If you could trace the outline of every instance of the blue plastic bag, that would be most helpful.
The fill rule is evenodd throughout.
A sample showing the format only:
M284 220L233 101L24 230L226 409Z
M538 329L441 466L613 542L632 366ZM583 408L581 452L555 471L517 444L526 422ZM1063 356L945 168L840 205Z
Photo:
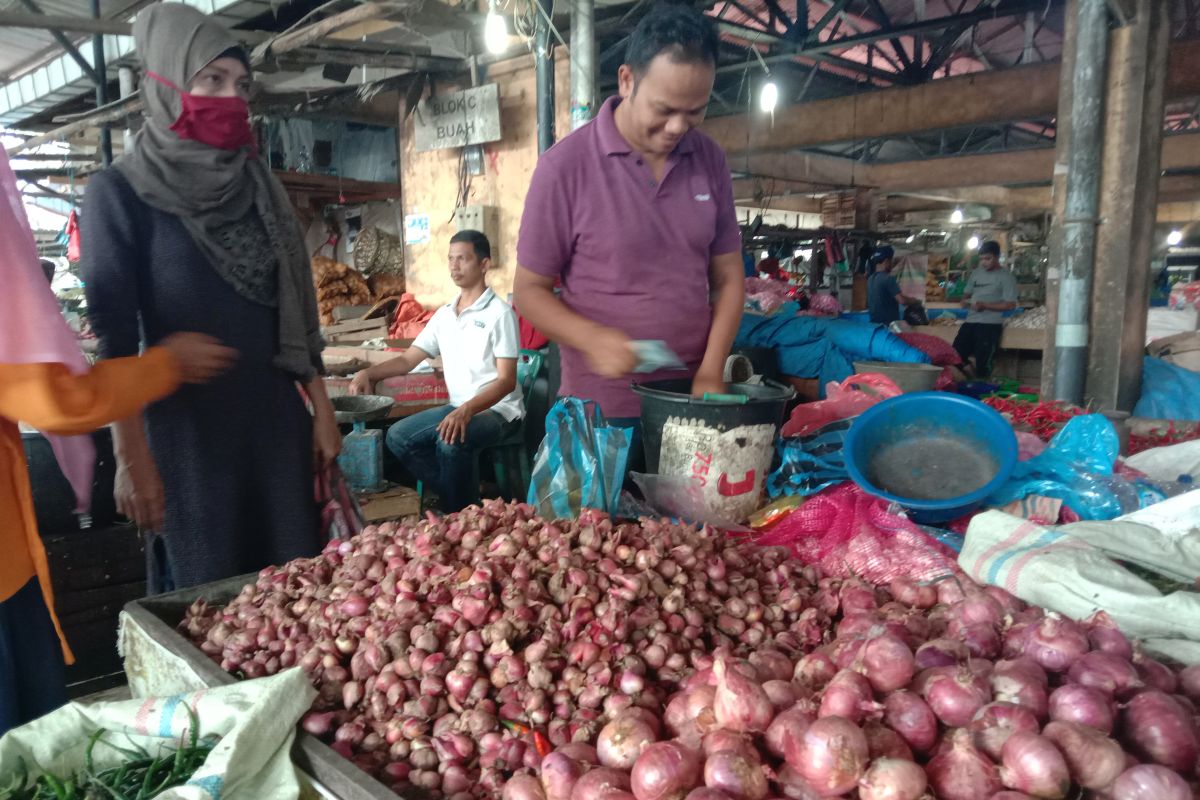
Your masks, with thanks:
M527 500L545 519L576 518L582 508L588 508L616 514L628 462L632 429L609 426L595 403L572 397L564 397L557 401L546 416L546 433L535 458Z
M782 463L768 478L766 483L769 496L773 499L782 495L795 496L809 496L833 485L850 480L844 461L843 453L845 436L855 418L848 418L827 424L808 436L784 438L777 443L777 451Z
M1110 421L1099 413L1073 417L1052 439L1045 451L1026 461L1018 462L1008 482L988 499L988 505L999 506L1033 495L1062 499L1065 505L1085 520L1110 520L1139 508L1151 498L1141 487L1122 477L1113 474L1113 468L1119 453L1118 436Z
M1133 416L1151 419L1200 420L1200 373L1169 363L1163 360L1146 356L1144 360L1141 396L1133 411Z

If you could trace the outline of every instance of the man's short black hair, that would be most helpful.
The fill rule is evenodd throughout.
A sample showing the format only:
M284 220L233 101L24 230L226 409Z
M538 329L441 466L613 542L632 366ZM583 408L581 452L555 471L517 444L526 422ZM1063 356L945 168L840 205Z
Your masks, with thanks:
M640 20L628 39L624 61L637 76L644 74L655 57L665 53L675 63L701 63L716 66L718 61L719 41L717 30L711 19L692 7L661 2L652 6L650 11Z
M477 257L480 261L491 258L491 245L486 235L479 231L475 230L463 230L453 235L450 241L451 244L460 243L468 243L472 245Z
M47 281L47 282L52 283L56 273L57 268L53 261L46 259L40 259L40 263Z
M992 255L998 259L1001 253L1001 249L999 243L993 240L989 240L982 243L980 247L980 255Z

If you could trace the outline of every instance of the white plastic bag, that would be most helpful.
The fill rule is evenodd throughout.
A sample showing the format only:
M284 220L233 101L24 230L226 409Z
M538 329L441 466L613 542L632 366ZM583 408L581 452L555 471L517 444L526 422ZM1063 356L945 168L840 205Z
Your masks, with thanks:
M104 740L126 749L132 744L156 754L161 748L175 748L190 729L189 707L197 713L200 736L217 735L221 740L186 785L160 793L155 800L293 800L300 795L300 784L290 754L298 720L309 708L316 694L304 672L297 667L274 676L181 695L91 704L73 703L0 737L0 774L5 780L14 775L23 761L31 776L45 771L64 779L84 769L89 739L98 729L106 730ZM98 770L118 764L127 757L101 742L93 751Z
M1200 439L1149 449L1125 459L1126 465L1141 472L1157 482L1178 482L1181 476L1190 476L1194 479L1200 478Z

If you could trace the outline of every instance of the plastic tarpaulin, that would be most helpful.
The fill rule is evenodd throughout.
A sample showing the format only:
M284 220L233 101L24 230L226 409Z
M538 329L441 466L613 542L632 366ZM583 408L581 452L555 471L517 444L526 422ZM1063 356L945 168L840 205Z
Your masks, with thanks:
M823 397L825 385L832 381L840 382L854 373L853 360L864 360L906 363L929 363L929 356L905 343L882 326L796 315L799 306L793 303L783 306L778 313L770 317L745 314L734 346L770 348L776 351L781 372L786 375L818 378Z
M1151 419L1200 420L1200 373L1147 356L1144 360L1141 396L1133 411L1133 416Z

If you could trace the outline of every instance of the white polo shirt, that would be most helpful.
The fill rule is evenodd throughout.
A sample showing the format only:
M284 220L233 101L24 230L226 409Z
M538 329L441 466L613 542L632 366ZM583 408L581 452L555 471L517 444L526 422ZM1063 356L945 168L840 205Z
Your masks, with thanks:
M430 321L412 345L435 358L440 355L452 406L458 407L477 396L483 388L498 378L496 358L517 359L519 355L518 323L513 309L488 288L476 302L460 314L456 313L457 299L437 310ZM525 410L519 385L491 408L507 421L523 418Z

